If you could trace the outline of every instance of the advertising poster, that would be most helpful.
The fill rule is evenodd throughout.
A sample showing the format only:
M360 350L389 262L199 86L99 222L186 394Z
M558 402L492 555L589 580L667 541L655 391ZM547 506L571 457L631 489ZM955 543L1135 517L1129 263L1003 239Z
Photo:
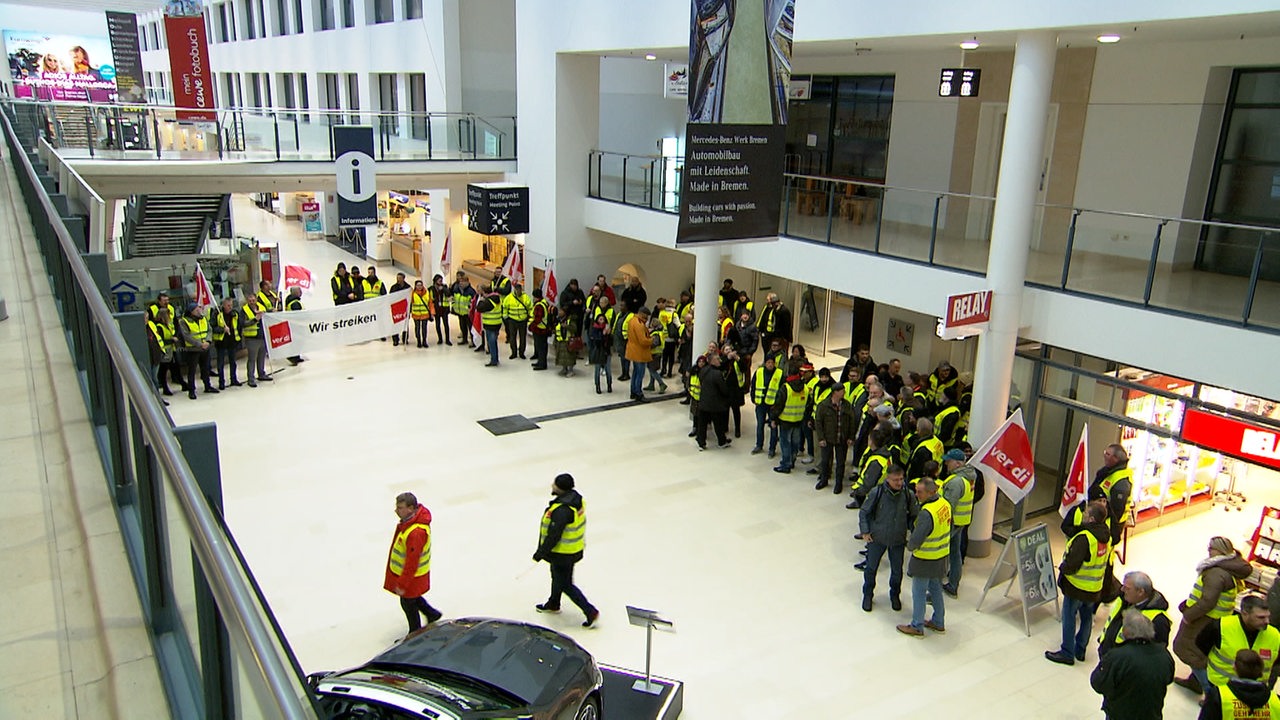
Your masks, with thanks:
M116 74L109 43L106 38L51 34L38 32L4 30L3 35L15 97L48 100L110 102L116 98Z
M119 102L133 105L147 103L145 80L141 61L136 14L127 12L107 11L106 16L110 45L115 71L115 80Z
M164 28L168 44L176 118L180 121L216 122L217 118L211 71L208 62L208 47L205 24L202 15L191 16L165 15Z
M688 72L688 120L677 246L715 242L777 239L783 183L785 133L795 0L691 0L690 57Z

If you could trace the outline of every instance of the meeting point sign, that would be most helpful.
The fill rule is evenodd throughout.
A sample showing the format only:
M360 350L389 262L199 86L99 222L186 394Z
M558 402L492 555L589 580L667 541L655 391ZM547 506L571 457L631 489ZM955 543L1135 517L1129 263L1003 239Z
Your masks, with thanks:
M290 312L267 313L261 319L272 355L291 356L318 350L365 342L402 332L409 317L409 289L376 298L340 306Z

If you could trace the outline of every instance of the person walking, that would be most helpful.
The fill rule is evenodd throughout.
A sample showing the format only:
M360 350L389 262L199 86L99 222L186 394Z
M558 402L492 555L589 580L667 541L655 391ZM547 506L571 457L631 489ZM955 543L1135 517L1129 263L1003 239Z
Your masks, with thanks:
M889 467L885 481L874 487L859 511L859 538L866 541L866 558L861 563L863 572L862 609L868 613L872 610L876 578L881 558L888 553L890 565L889 594L892 609L899 612L902 607L900 598L903 573L904 550L907 544L909 530L915 522L920 510L916 496L905 488L904 468L896 464Z
M1211 538L1208 545L1208 556L1197 565L1198 576L1188 598L1179 605L1181 621L1172 646L1175 656L1191 668L1191 677L1174 679L1175 684L1198 693L1203 693L1210 683L1207 671L1208 657L1198 649L1196 640L1200 632L1212 621L1228 617L1234 612L1239 584L1253 573L1252 565L1241 556L1227 537Z
M843 491L843 484L846 473L845 467L849 449L853 445L855 428L853 411L848 402L844 400L844 386L834 385L823 400L818 403L814 412L815 434L820 450L820 456L818 472L819 477L814 490L821 490L827 487L834 473L834 493L838 495Z
M942 589L942 579L945 575L951 526L951 507L938 493L935 481L930 478L924 478L916 483L915 493L921 507L906 548L913 554L908 569L912 579L913 610L911 623L895 626L900 633L919 638L923 637L925 628L945 634L945 601ZM933 603L933 617L925 621L926 603Z
M416 344L417 348L427 348L430 324L432 305L430 294L422 281L418 280L414 283L413 291L410 297L410 315L413 322Z
M397 494L395 508L398 520L389 552L384 580L384 589L398 596L411 633L421 628L421 616L425 616L429 625L442 618L442 613L430 605L425 598L430 586L431 542L431 527L432 516L427 506L419 504L415 495L409 492Z
M635 402L648 402L643 394L643 380L647 366L652 359L652 335L648 328L650 313L647 307L640 307L627 321L627 338L625 350L625 359L630 363L630 397ZM632 278L636 281L632 287L639 287L638 278Z
M1090 677L1091 688L1103 697L1102 709L1108 720L1161 720L1166 691L1174 676L1173 658L1164 646L1153 641L1155 631L1151 620L1135 609L1125 610L1122 622L1123 644L1102 657Z
M1085 659L1086 651L1110 553L1110 534L1107 527L1105 509L1099 504L1090 504L1085 509L1085 526L1069 539L1059 569L1058 585L1063 595L1061 614L1062 636L1060 649L1045 652L1046 659L1059 664L1070 665Z
M1280 718L1280 700L1263 679L1264 659L1256 652L1249 649L1241 649L1236 653L1233 664L1235 677L1222 686L1210 685L1206 692L1198 720L1232 720L1238 718Z
M536 605L535 609L542 613L560 613L562 595L566 595L585 615L584 627L593 628L600 614L573 581L574 567L584 556L586 520L585 506L582 496L575 488L574 478L568 473L560 473L554 480L551 487L552 500L543 514L539 534L539 545L533 556L533 562L547 561L550 567L551 587L547 601ZM564 324L572 325L567 317Z

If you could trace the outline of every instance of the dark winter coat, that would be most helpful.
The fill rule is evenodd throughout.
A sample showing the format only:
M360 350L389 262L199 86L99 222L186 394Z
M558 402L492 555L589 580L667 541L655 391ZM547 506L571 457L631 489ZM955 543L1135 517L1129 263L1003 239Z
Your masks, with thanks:
M729 374L724 371L723 366L719 367L708 365L699 372L701 393L699 410L705 412L712 413L727 412L731 404L733 391Z
M1102 707L1108 720L1160 720L1163 716L1163 704L1167 688L1174 678L1174 661L1165 646L1138 639L1127 641L1104 656L1091 675L1090 682L1095 691L1103 696Z
M1090 592L1082 590L1066 580L1066 576L1076 573L1089 559L1089 544L1084 537L1068 538L1069 543L1059 568L1058 586L1065 595L1084 602L1096 603L1100 601L1100 592ZM1098 543L1105 544L1110 543L1110 534L1105 522L1086 523L1083 530L1094 536Z

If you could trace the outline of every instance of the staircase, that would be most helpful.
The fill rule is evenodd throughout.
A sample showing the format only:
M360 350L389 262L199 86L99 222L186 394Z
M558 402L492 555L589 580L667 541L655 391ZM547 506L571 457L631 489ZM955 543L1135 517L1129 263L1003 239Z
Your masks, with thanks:
M131 197L126 207L124 242L123 246L125 258L198 253L203 246L212 225L222 223L229 214L230 195L140 195Z
M54 106L54 122L59 141L56 145L60 148L88 148L90 144L90 138L87 124L90 118L88 110L84 107L66 106Z

